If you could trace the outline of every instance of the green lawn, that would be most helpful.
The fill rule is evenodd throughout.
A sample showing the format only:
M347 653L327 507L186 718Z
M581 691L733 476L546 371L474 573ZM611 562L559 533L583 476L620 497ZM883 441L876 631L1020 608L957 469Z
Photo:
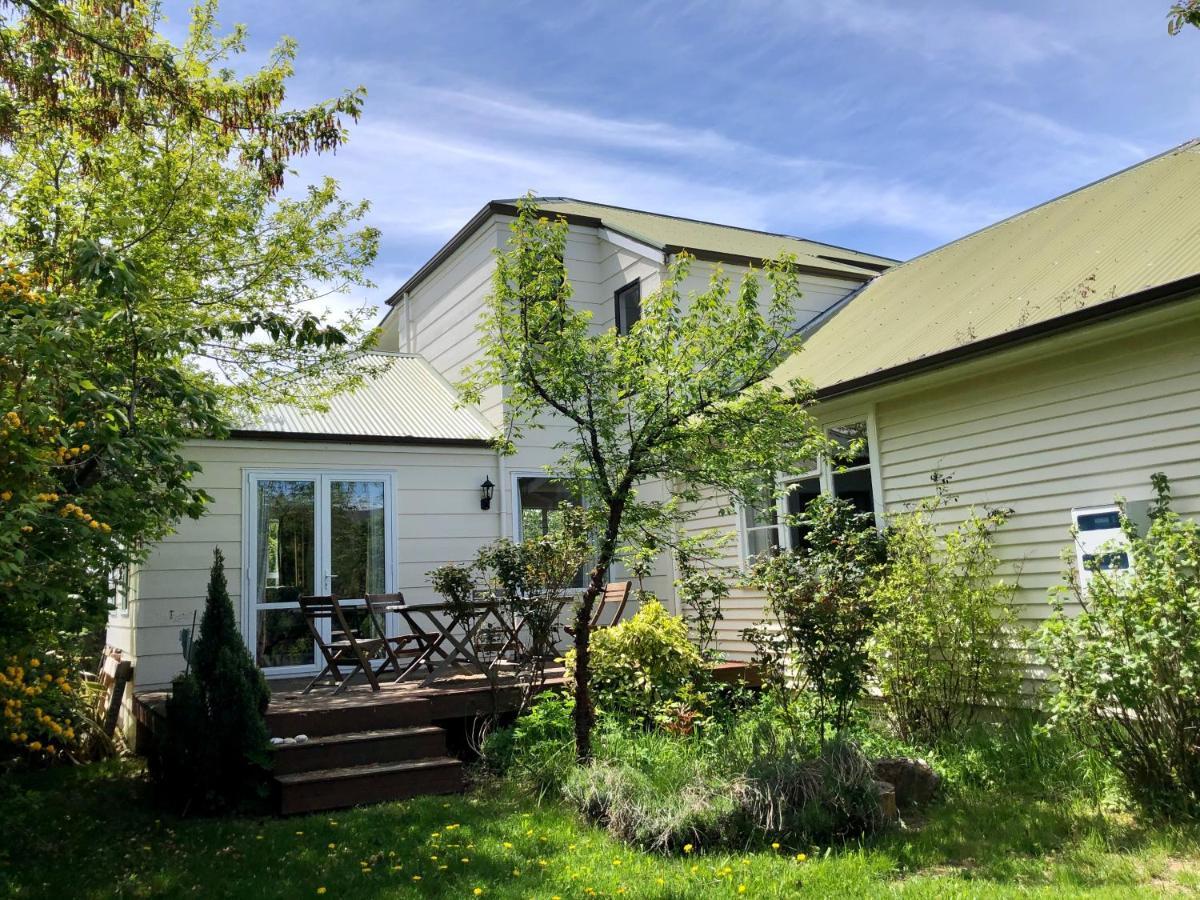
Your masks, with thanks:
M673 859L631 851L557 806L539 806L492 782L462 797L426 799L338 813L286 819L179 819L163 815L146 803L141 772L127 763L28 774L0 782L0 894L17 897L355 897L428 897L565 898L603 896L684 898L902 895L907 897L1108 896L1200 891L1200 829L1143 828L1126 814L1097 815L1075 802L1015 795L1009 790L959 794L931 809L923 822L857 846L789 847L743 855L702 851Z

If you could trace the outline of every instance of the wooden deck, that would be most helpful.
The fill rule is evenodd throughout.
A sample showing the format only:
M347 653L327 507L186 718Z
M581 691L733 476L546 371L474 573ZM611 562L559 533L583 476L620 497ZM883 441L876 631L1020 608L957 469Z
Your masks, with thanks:
M308 679L272 679L272 695L265 719L275 744L274 782L280 813L287 814L331 809L427 794L456 792L463 787L462 762L467 747L454 739L477 717L515 713L522 692L511 676L501 677L495 689L483 675L459 675L422 688L419 681L383 684L376 692L363 680L335 694L331 687L317 687L307 694L300 693ZM168 692L162 691L135 694L135 715L148 740L161 724ZM741 662L720 665L713 671L718 681L757 683L755 670ZM541 691L563 685L563 669L549 669Z

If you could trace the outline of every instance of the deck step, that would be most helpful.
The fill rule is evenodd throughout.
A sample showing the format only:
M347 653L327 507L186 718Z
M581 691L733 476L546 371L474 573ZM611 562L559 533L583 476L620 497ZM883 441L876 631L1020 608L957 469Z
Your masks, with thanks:
M278 775L274 778L279 790L279 810L286 815L345 808L365 804L405 799L417 796L459 792L463 787L462 762L447 755L429 758L382 764L363 765Z
M316 705L306 697L285 696L272 699L266 718L269 734L274 737L292 737L303 734L311 738L377 730L384 730L427 725L432 721L432 705L427 698L396 698L384 695L362 698L351 696L332 697L326 702Z
M398 728L345 733L312 738L304 743L274 745L274 771L278 776L307 772L446 756L446 733L442 728L434 726L411 726Z

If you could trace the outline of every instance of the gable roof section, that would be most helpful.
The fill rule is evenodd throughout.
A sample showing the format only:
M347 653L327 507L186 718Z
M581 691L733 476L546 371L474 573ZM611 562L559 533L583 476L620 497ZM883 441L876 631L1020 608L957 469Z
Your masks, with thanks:
M1200 267L1200 141L1194 141L969 235L887 271L855 294L808 339L803 350L778 368L774 381L803 377L817 386L819 396L832 396L1015 341L1136 308L1194 289Z
M458 406L455 391L428 362L419 356L404 354L364 353L363 362L375 365L382 359L387 363L376 377L369 377L356 391L335 395L324 412L281 406L271 407L256 419L233 431L231 437L404 444L442 444L474 446L485 446L495 433L489 422L474 409Z
M537 198L538 207L546 213L563 216L570 224L610 229L659 250L665 257L685 250L702 260L758 265L785 250L797 255L800 271L864 282L896 263L893 259L792 236L759 231L561 197ZM393 306L406 293L414 289L493 215L517 216L517 199L491 200L390 297L386 303Z

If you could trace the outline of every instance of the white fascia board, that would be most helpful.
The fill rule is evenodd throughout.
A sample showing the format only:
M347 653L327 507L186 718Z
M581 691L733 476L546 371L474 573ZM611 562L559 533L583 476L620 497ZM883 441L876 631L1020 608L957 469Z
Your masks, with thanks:
M598 236L608 242L622 249L638 255L656 264L665 264L665 255L662 248L636 238L607 226L602 226L597 229Z

